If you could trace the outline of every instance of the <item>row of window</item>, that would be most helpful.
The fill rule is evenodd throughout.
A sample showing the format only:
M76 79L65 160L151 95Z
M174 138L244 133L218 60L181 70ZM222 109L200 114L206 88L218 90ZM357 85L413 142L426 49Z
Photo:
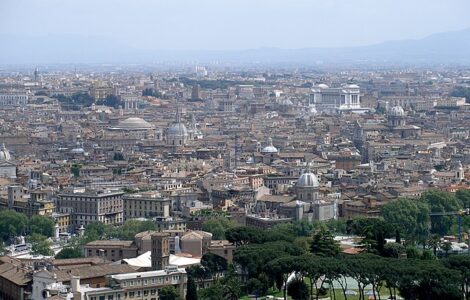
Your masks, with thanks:
M181 279L181 275L174 275L172 276L168 276L155 278L149 279L124 281L121 283L122 287L131 286L129 287L137 286L141 285L143 283L144 286L151 284L158 284L156 283L162 284L165 282L169 282L171 278L172 281L177 281Z

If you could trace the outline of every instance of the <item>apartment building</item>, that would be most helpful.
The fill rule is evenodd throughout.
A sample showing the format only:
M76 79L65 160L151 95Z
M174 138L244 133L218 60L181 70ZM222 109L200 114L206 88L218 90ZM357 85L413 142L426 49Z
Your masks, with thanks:
M71 213L71 226L76 230L82 226L86 226L95 221L100 221L105 224L118 225L122 224L124 219L123 212L123 203L122 196L124 193L120 191L102 190L94 190L82 188L70 188L62 191L58 196L57 205L60 213Z

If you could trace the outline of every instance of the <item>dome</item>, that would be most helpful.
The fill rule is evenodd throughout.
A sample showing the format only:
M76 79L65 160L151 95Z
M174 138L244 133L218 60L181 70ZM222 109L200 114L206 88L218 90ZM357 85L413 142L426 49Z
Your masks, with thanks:
M7 161L11 160L11 157L9 152L7 148L6 148L4 143L3 143L0 149L0 161Z
M173 123L169 128L167 133L168 135L179 136L187 136L188 134L188 132L186 126L182 123Z
M307 172L302 174L299 178L297 182L296 187L302 187L300 188L307 187L315 187L315 188L319 187L320 184L319 183L318 177L314 174L308 171Z
M270 137L268 140L268 145L261 150L262 153L277 153L278 151L278 149L277 148L273 146L272 141L272 140Z
M318 87L322 89L326 89L330 87L329 86L325 84L321 83L323 84L319 84Z
M389 116L396 117L403 117L405 116L405 112L403 108L400 106L395 106L391 108L389 112Z
M357 85L355 84L354 84L347 85L347 88L353 89L357 89L361 88Z
M145 130L152 129L153 127L154 126L141 118L137 117L132 117L121 121L115 128L115 129L128 130Z

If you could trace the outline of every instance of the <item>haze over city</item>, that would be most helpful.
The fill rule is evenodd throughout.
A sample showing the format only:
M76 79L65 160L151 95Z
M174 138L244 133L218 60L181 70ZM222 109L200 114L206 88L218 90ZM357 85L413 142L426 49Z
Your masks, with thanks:
M221 1L211 0L193 1L107 0L61 1L57 0L25 1L4 0L0 4L0 36L6 41L0 52L0 63L7 63L5 57L12 62L29 63L36 59L43 62L54 63L54 55L58 62L105 62L106 58L97 47L116 51L114 63L120 60L128 62L135 61L149 61L161 58L166 59L169 54L156 51L177 50L184 53L178 57L186 59L192 58L188 51L236 51L269 47L285 49L348 47L366 46L394 40L420 39L433 34L470 28L470 20L466 13L470 8L470 2L463 0L451 0L447 1L431 0L426 1L388 0L384 1L362 0L353 1L335 0L257 1L237 0ZM61 58L60 52L72 52L77 48L82 48L82 54ZM31 55L23 54L25 47L31 48ZM25 58L18 57L20 52Z

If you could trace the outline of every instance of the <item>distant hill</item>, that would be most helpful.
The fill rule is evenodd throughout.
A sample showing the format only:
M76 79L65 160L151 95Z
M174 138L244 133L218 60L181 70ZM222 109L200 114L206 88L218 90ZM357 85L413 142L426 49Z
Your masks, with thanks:
M88 37L74 36L46 36L42 38L36 37L10 36L0 36L2 43L0 50L0 64L36 64L59 63L140 63L158 61L171 61L182 62L189 61L208 62L217 61L231 63L275 63L310 64L318 62L335 62L388 64L399 63L428 64L443 63L470 64L470 28L464 30L440 33L431 35L422 39L390 41L368 46L357 47L289 49L269 48L263 48L240 51L177 51L163 50L147 51L137 50L112 40Z

